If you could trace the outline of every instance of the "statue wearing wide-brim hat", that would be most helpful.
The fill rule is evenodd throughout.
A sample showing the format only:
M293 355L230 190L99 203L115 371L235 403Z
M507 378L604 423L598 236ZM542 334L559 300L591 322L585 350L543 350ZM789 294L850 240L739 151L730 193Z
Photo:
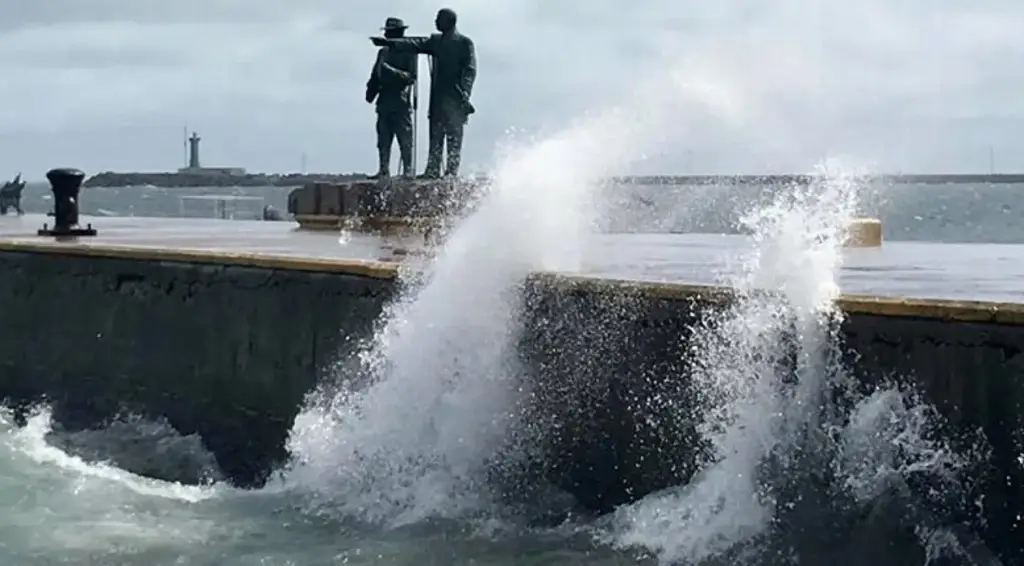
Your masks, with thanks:
M377 105L377 142L380 164L378 172L370 177L382 180L390 177L391 148L396 137L400 148L403 176L414 176L414 103L417 69L417 56L415 52L381 48L378 53L367 84L366 101ZM396 39L404 37L407 27L401 18L388 17L383 28L385 37Z

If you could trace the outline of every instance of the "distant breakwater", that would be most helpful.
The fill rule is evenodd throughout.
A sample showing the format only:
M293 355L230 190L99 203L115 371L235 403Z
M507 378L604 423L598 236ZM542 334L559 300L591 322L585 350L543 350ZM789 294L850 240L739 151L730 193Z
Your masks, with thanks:
M132 172L126 173L104 172L88 178L85 182L86 187L137 187L150 186L166 188L217 187L264 187L268 186L289 187L297 187L312 183L338 183L367 178L365 173L332 174L247 174L243 175L174 173L152 173Z
M368 178L365 173L325 174L247 174L243 175L175 173L149 173L135 172L125 173L103 172L86 179L85 185L91 187L113 187L152 186L165 188L214 187L255 187L264 186L297 187L312 183L344 183ZM812 183L816 177L812 175L787 174L783 175L680 175L616 177L611 180L617 183L651 185L763 184ZM1024 184L1024 173L1003 174L886 174L862 176L863 180L893 184L921 184L930 185L953 184ZM477 176L477 180L486 181L486 178Z

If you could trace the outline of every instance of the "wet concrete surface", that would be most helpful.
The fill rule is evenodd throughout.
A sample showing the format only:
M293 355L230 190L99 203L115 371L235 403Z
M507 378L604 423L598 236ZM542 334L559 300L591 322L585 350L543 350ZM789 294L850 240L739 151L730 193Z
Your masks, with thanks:
M840 284L843 293L934 299L960 299L1005 302L1024 302L1024 245L1002 244L954 244L915 242L887 242L880 248L845 249ZM394 248L422 248L418 238L379 237L368 235L300 231L290 222L234 221L203 219L145 218L88 218L101 233L97 238L83 238L74 243L57 242L53 245L100 246L108 245L191 250L209 250L299 257L374 260L394 260ZM594 238L578 273L619 278L699 284L731 284L742 271L743 259L751 251L750 239L741 236L700 234L606 234ZM0 217L0 240L53 242L34 233L47 220L44 216Z
M131 217L83 218L81 224L92 223L99 233L96 237L84 237L71 242L59 242L35 234L45 221L52 223L52 219L37 215L0 218L0 240L39 243L52 243L56 246L122 246L129 247L267 254L300 257L373 260L390 253L390 246L401 241L393 239L384 240L370 235L323 233L301 231L291 222L244 221L180 218L147 218Z
M843 251L843 266L840 276L840 287L843 293L933 299L951 299L1005 302L1024 302L1024 245L994 244L959 244L916 242L885 242L881 248L852 248ZM659 235L629 234L599 236L597 245L590 250L584 271L591 274L651 281L665 281L701 284L732 284L743 272L745 259L749 257L753 247L751 241L743 236L699 234Z

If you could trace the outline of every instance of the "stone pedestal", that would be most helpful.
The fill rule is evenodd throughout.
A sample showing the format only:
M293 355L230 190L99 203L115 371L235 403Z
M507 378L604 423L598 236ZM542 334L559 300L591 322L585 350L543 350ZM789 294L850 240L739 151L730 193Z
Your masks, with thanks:
M412 180L397 178L382 182L371 180L337 183L313 183L294 190L289 196L288 211L303 229L316 230L337 230L342 229L386 235L397 234L422 234L429 237L446 228L449 220L465 212L472 204L481 188L481 184L455 179L429 180Z

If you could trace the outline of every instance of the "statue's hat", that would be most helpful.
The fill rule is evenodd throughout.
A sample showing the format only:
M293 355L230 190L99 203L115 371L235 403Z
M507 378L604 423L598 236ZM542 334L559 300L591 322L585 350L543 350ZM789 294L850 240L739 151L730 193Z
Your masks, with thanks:
M389 30L403 30L408 28L402 19L394 17L390 17L386 19L386 20L382 30L388 31Z

